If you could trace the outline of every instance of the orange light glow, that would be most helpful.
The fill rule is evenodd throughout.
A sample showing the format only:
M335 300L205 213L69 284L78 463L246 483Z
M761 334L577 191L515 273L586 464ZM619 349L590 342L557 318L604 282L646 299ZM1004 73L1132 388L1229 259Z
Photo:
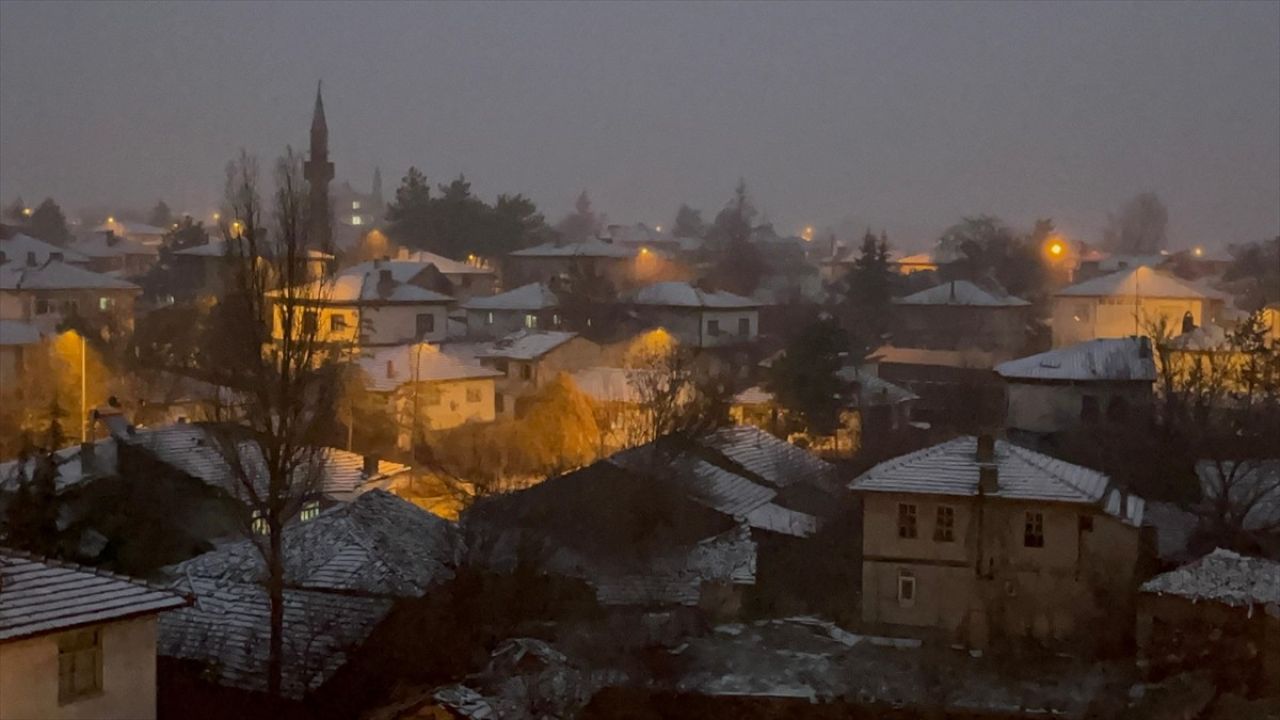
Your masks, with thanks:
M1203 256L1203 252L1204 252L1202 247L1197 247L1195 248L1194 249L1194 255L1198 257L1199 257Z
M33 212L32 208L26 207L28 208L23 208L22 213L24 216L28 217L32 216Z
M1049 247L1049 251L1052 255L1057 256L1061 256L1064 251L1064 247L1061 242L1054 241Z

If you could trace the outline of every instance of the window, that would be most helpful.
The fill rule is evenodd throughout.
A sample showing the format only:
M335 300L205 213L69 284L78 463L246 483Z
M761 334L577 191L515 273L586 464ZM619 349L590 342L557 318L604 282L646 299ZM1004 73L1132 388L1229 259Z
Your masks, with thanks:
M347 326L347 319L345 315L339 314L334 314L330 316L330 330L333 332L342 332L346 330Z
M300 522L305 522L314 519L319 515L321 510L319 501L314 500L305 502L299 514Z
M1024 546L1039 548L1044 546L1043 514L1038 512L1027 512L1025 517L1024 538Z
M72 632L58 638L59 704L67 704L82 698L99 693L102 688L102 660L101 631L97 629Z
M1128 416L1128 410L1126 398L1117 396L1111 398L1108 404L1107 411L1107 420L1114 423L1122 423L1126 421Z
M505 375L508 371L508 361L505 359L499 359L494 361L494 368Z
M720 333L720 325L718 320L709 320L707 323L707 334L713 336L718 336Z
M501 414L505 411L505 400L503 394L495 394L495 409L496 413Z
M916 579L911 571L900 570L898 576L897 596L898 602L901 607L913 607L916 595Z
M954 542L954 508L947 506L938 506L936 513L936 518L934 540L940 542Z
M740 318L738 321L738 334L745 337L750 335L750 318Z
M1076 322L1090 322L1092 307L1087 303L1079 303L1074 305L1073 312L1073 317Z
M552 325L557 328L561 326L561 316L557 313L552 315Z
M533 376L533 368L531 364L526 363L520 365L521 375L522 379L527 380L531 380Z
M109 311L115 304L113 299L108 297L102 296L99 300L98 306L100 311Z
M251 517L251 528L254 533L258 535L267 535L269 532L269 526L266 519L264 518L259 510L254 510Z
M1081 408L1080 417L1083 422L1088 423L1096 423L1099 418L1099 403L1096 397L1088 395L1084 395L1081 399Z
M359 210L361 207L361 203L358 201L352 201L352 202L351 206L353 210Z
M318 330L318 317L316 311L305 311L302 317L302 325L301 330L304 335L310 335L315 334Z
M416 318L416 334L419 339L423 338L435 331L435 315L430 313L418 314Z
M485 320L486 325L492 325L494 322L494 313L489 311L486 315L486 322Z
M917 537L917 509L915 504L905 503L898 504L898 537L906 539L913 539Z
M528 312L525 316L524 321L525 327L531 329L537 329L538 323L537 316Z
M477 403L481 402L482 396L481 391L477 388L468 388L466 391L466 401L469 403Z
M35 305L35 313L38 315L48 314L50 311L50 305L48 299L37 299Z
M362 217L358 215L352 215L351 218L351 224L354 226L362 225L363 221Z

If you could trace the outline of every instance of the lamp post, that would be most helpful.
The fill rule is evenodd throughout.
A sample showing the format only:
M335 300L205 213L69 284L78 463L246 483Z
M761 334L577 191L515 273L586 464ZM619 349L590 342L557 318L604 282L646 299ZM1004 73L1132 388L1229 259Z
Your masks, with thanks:
M86 367L86 340L84 334L76 333L80 335L80 396L81 410L80 414L81 422L81 443L88 442L88 432Z

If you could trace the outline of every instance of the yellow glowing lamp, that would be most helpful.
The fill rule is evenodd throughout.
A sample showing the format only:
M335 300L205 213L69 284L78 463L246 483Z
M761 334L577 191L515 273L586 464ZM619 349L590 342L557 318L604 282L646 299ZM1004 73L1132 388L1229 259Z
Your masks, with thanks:
M1049 247L1049 251L1052 255L1057 256L1061 256L1064 251L1064 247L1062 243L1055 241Z
M23 208L22 213L24 216L28 217L32 216L33 212L32 208L26 207L28 208Z
M105 220L108 224L112 224L116 222L113 216L107 216L109 217Z
M1198 257L1203 256L1203 248L1201 247L1197 247L1195 248L1194 249L1194 255Z

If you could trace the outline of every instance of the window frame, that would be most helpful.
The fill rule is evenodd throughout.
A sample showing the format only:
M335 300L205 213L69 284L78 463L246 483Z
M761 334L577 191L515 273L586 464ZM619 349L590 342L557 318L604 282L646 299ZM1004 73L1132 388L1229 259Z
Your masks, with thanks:
M316 518L321 513L321 509L319 500L307 500L303 505L299 512L299 522L306 522Z
M103 693L103 645L102 630L101 626L84 629L79 629L60 635L57 640L58 652L58 706L65 706ZM89 685L85 687L79 687L80 672L92 673ZM81 667L81 663L92 666L86 669Z
M332 313L330 316L330 327L329 329L331 333L344 332L349 328L345 314L339 313Z
M751 333L751 325L750 318L743 317L745 318L739 318L738 323L738 335L745 337L749 337Z
M707 322L707 334L713 337L717 337L721 334L720 323L718 319L709 319Z
M418 313L415 317L415 337L420 340L436 332L436 317L435 313L427 312L429 313ZM424 330L424 320L426 326Z
M898 502L897 527L898 538L905 540L917 539L919 535L918 531L919 527L918 518L918 507L916 503Z
M934 542L939 542L950 543L955 542L955 507L948 505L938 505L935 512Z
M896 597L899 607L909 608L914 607L918 593L918 581L916 575L911 571L903 569L899 569L897 579L897 590Z
M1045 545L1044 518L1044 513L1037 511L1026 511L1024 515L1024 531L1023 546L1027 548L1042 549Z

